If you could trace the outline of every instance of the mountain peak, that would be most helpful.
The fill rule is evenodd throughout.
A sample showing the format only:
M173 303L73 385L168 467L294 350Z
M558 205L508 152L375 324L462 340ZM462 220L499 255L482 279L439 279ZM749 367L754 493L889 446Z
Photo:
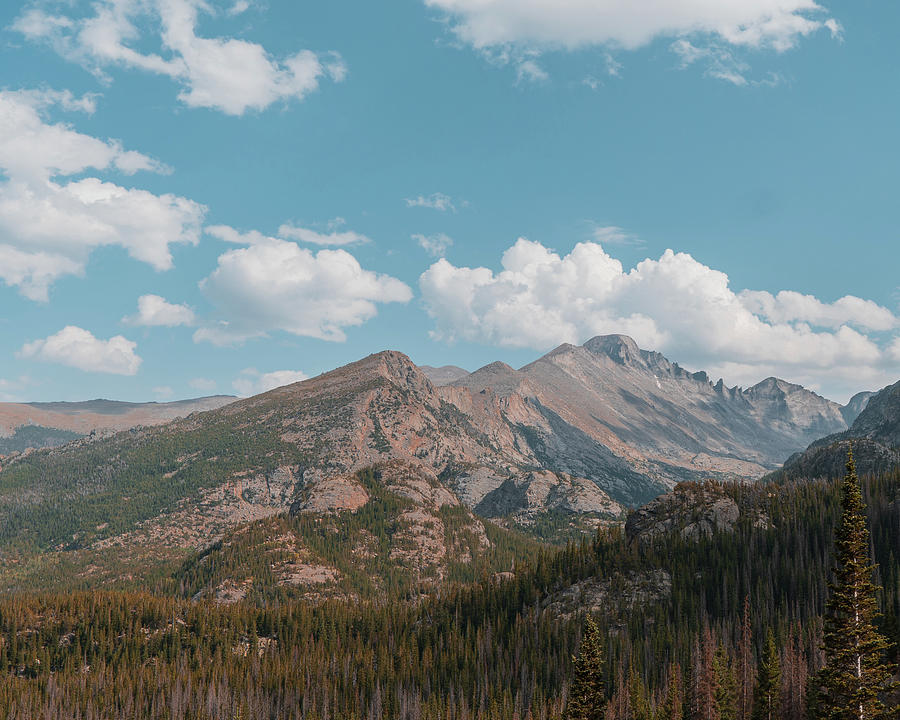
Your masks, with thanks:
M808 392L814 394L802 386L773 376L771 376L748 388L745 392L760 395L785 395L800 391Z
M500 394L506 395L517 391L524 378L519 372L504 362L495 361L453 382L452 385L478 391L489 387Z
M607 356L620 365L644 365L640 350L634 340L630 336L619 334L611 334L594 337L584 343L583 347L593 353Z

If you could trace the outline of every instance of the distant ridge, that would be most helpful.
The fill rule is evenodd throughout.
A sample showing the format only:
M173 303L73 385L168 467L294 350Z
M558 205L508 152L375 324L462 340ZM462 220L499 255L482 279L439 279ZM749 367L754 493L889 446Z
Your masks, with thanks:
M829 435L813 442L806 450L791 457L775 476L819 478L824 477L839 477L843 474L849 448L852 444L858 471L862 474L886 471L900 465L900 381L875 393L861 393L853 398L848 405L864 406L848 430Z
M439 386L448 385L468 375L468 371L460 367L452 365L447 365L439 367L435 367L427 365L418 366L422 371L434 385Z
M140 425L157 425L198 412L216 409L237 399L232 396L219 395L168 402L155 402L137 403L99 399L77 402L46 402L0 403L0 455L29 448L53 447L94 432L108 433L127 429Z

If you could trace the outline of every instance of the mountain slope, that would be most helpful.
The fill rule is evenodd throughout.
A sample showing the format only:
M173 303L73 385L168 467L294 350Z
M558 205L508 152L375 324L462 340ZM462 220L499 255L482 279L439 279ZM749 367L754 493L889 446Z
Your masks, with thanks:
M867 400L864 408L846 431L826 436L814 442L803 452L793 455L774 476L801 477L834 477L842 472L849 446L852 444L857 466L860 473L884 472L900 464L900 381L872 395Z
M559 421L553 433L558 437L571 437L574 432L598 444L635 474L668 488L681 479L709 477L732 478L758 477L819 436L846 428L840 406L800 387L772 377L746 390L711 383L705 372L691 373L657 353L639 349L632 339L618 334L593 338L582 346L563 345L518 371L501 363L493 363L453 383L473 391L490 390L504 398L522 397L548 419L551 413ZM578 460L575 452L569 459L559 453L545 459L548 464L563 467ZM605 487L615 498L629 500L624 488ZM649 500L637 493L632 499Z
M405 476L447 481L455 474L477 474L485 484L485 492L540 465L521 430L507 420L506 411L516 415L515 407L501 406L492 395L467 396L466 412L442 397L424 374L401 353L383 352L326 374L159 427L146 427L17 458L0 472L0 511L9 520L0 526L0 552L10 553L4 583L27 584L38 573L69 564L102 583L175 563L246 523L286 513L364 512L369 498L353 477L360 471L377 466L380 486L394 487ZM578 522L617 515L622 509L597 488L578 500ZM548 472L543 480L562 498L577 493L578 480ZM443 489L449 504L459 505L456 495ZM481 498L471 493L465 496L473 507ZM531 508L528 520L542 508ZM423 527L436 520L423 518Z

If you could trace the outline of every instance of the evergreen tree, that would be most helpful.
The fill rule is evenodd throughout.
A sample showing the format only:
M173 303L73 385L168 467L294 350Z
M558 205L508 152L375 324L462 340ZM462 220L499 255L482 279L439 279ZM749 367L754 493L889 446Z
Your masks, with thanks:
M781 675L779 654L771 628L768 632L762 659L759 666L752 720L780 720L780 693Z
M873 581L874 566L869 555L869 536L865 507L850 447L842 489L842 515L835 535L835 581L829 585L830 595L826 607L824 642L825 664L819 675L820 690L817 700L817 717L829 720L874 720L878 718L896 717L898 708L888 708L878 695L888 689L893 669L885 659L889 645L885 637L876 631L874 621L878 614L876 595L879 589Z
M732 663L728 652L724 646L719 646L716 651L713 662L713 667L715 679L715 699L719 720L737 720L737 684Z
M642 681L641 677L632 664L629 673L629 685L628 690L630 711L629 720L652 720L652 712L650 702L647 696L647 691Z
M750 599L748 594L745 598L741 628L741 633L738 645L737 660L737 675L738 689L737 712L738 720L749 720L751 714L753 690L753 661L752 632L750 616Z
M603 716L606 698L604 671L604 648L599 629L591 617L588 617L577 657L573 659L573 678L566 713L567 720L600 720Z
M665 698L658 716L659 720L683 720L684 716L683 712L684 696L681 669L677 661L669 664L669 670Z

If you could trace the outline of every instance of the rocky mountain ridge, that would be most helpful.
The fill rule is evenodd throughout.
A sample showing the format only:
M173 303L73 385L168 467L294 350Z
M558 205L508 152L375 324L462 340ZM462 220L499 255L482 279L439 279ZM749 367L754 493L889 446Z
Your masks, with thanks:
M518 371L502 363L493 363L451 384L474 392L489 391L502 398L523 400L552 423L556 419L555 439L564 438L569 446L576 445L574 434L604 448L650 482L668 488L680 480L713 477L737 479L759 477L814 439L846 428L841 406L799 386L771 377L748 389L726 387L721 380L713 385L705 372L691 373L657 353L640 349L628 336L612 335L593 338L581 346L563 345ZM554 453L551 446L545 464L564 468L577 462L577 458ZM613 499L629 501L626 492L613 490ZM574 467L569 472L585 474Z

